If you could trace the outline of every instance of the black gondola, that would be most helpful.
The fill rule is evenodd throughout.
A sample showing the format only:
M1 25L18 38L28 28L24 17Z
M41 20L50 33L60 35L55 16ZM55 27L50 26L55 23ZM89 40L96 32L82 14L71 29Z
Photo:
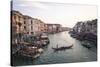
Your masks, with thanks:
M52 46L52 50L53 49L56 51L60 50L71 49L73 45L73 44L69 46L58 47L60 48L56 47L58 48L53 48Z

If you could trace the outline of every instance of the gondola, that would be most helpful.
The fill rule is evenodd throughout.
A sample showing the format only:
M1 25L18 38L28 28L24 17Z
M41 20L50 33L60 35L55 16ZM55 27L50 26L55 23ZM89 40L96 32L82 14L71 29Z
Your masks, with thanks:
M73 46L73 44L69 46L58 47L60 48L56 47L58 48L53 48L52 46L52 50L53 49L56 51L60 50L71 49Z

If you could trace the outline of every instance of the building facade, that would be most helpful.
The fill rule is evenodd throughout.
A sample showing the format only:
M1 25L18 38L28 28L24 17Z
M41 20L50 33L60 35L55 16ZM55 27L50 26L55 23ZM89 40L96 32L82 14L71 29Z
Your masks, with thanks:
M16 11L12 11L11 14L12 14L11 19L11 23L12 31L14 31L16 33L23 33L23 23L24 21L23 16L20 12Z
M39 35L43 33L56 33L61 31L61 29L62 29L60 24L47 24L42 21L39 19L33 18L29 16L21 14L20 12L16 11L12 11L12 23L11 21L12 25L11 28L12 26L12 33L21 33L31 35Z
M12 17L11 15L12 22L11 20L12 33L20 33L32 35L35 35L43 33L47 33L48 31L48 29L47 24L42 21L38 19L34 18L31 17L26 15L22 15L20 12L16 11L12 11Z
M32 17L24 15L24 26L23 24L24 30L25 35L26 34L33 35L34 34L33 31L34 33L33 27L34 25L33 24Z
M62 29L60 24L47 24L48 29L48 33L56 33L61 31L61 29Z

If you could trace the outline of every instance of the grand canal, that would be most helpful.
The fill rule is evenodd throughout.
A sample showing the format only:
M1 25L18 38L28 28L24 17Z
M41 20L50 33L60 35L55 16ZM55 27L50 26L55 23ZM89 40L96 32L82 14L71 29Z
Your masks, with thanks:
M62 32L54 34L49 34L50 44L48 46L44 47L44 51L39 58L33 59L29 59L22 57L18 57L14 58L14 65L34 65L43 64L47 64L62 63L66 63L77 62L81 62L96 61L97 59L97 53L96 48L95 46L90 49L87 48L81 45L81 41L77 40L76 39L71 37L68 32L69 31L64 31L66 32ZM58 47L64 46L68 46L73 44L73 45L72 49L68 49L61 51L57 51L55 52L52 48L52 47L56 47L56 46L58 43Z

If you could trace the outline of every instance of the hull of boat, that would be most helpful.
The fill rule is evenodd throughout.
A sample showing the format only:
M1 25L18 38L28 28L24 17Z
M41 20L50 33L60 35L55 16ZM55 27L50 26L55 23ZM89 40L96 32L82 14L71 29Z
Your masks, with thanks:
M65 47L53 48L52 49L56 50L60 50L71 49L73 45Z

